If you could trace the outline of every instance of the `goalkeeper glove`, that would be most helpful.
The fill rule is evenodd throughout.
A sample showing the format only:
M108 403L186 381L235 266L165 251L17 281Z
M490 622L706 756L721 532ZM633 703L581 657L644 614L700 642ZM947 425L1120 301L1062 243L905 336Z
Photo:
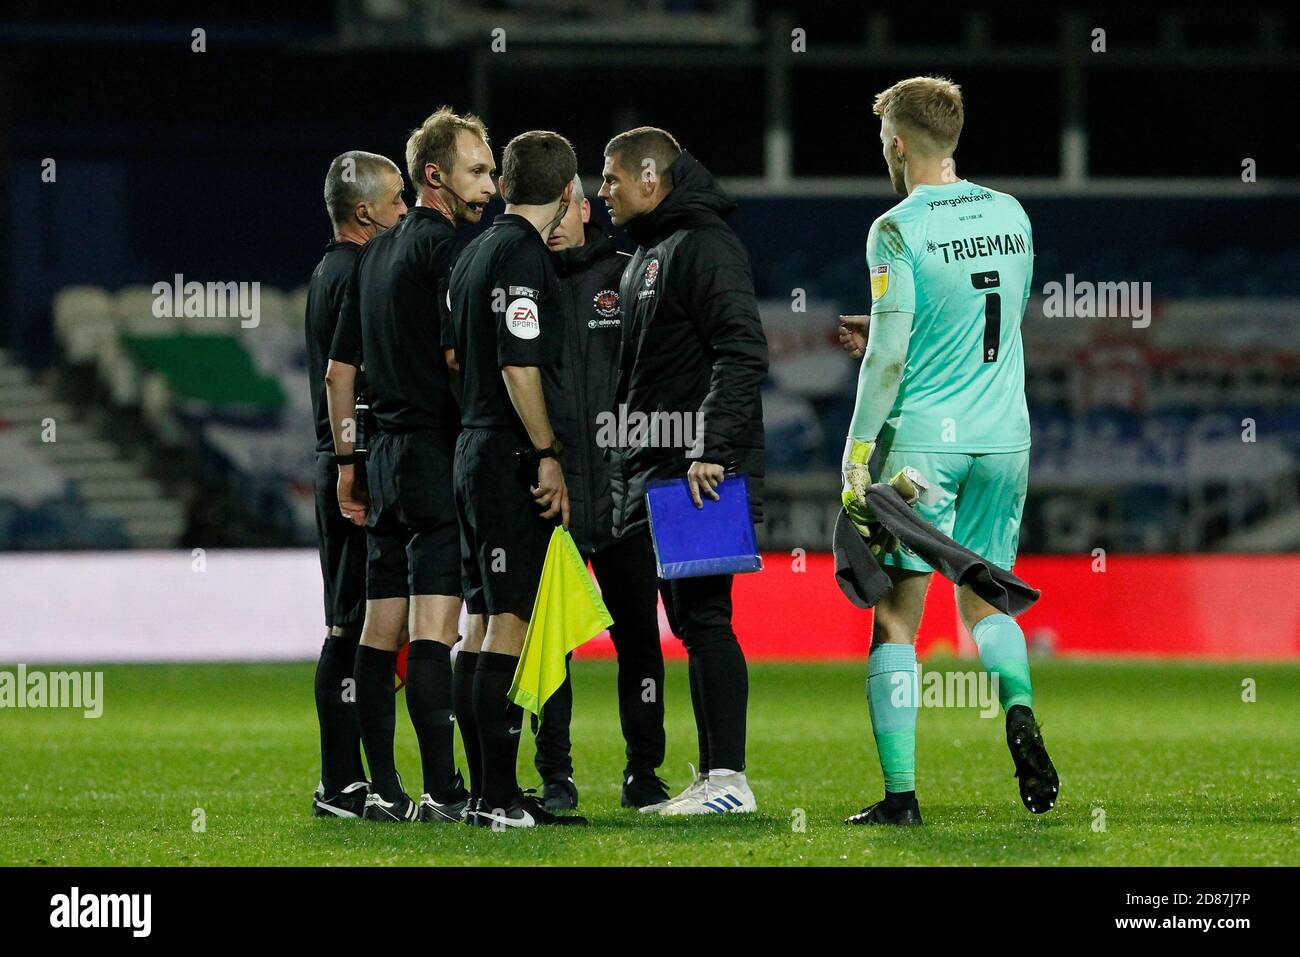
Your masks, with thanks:
M874 442L851 438L847 440L842 466L843 489L841 498L845 511L858 532L868 539L873 532L868 526L874 520L867 505L867 490L872 482L868 463L874 447Z
M876 556L895 551L899 546L898 539L878 522L867 503L867 491L872 484L868 464L875 443L849 439L842 468L844 484L842 499L845 510L854 526L868 542L871 550ZM889 485L895 489L909 506L914 506L930 487L915 469L903 468L890 480Z

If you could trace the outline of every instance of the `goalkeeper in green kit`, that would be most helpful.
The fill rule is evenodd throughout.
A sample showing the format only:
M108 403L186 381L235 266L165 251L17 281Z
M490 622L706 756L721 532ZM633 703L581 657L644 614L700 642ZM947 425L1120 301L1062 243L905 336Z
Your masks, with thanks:
M952 158L964 121L960 87L944 78L916 77L899 82L875 97L884 156L895 191L906 197L872 224L866 250L872 301L869 331L864 350L862 317L845 317L840 340L853 355L864 355L843 464L845 510L859 531L870 538L866 491L872 482L868 461L875 455L880 477L913 467L931 487L915 505L920 517L964 546L1009 571L1014 563L1027 485L1030 440L1020 324L1031 286L1033 249L1029 220L1016 199L956 177ZM933 568L904 548L878 554L894 588L875 607L867 683L869 710L885 783L885 798L847 819L849 824L921 824L915 785L915 729L919 699L914 642ZM1025 638L1018 624L963 586L957 589L957 608L978 647L981 663L995 678L1022 801L1029 811L1040 814L1055 806L1059 783L1032 710L1032 693Z

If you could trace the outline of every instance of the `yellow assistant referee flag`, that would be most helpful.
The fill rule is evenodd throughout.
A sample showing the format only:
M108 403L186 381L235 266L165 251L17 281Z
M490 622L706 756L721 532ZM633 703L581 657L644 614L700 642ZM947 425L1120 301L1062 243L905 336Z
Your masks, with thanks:
M539 586L525 640L509 694L512 701L531 713L539 714L545 702L563 683L565 676L565 660L568 653L612 625L612 618L594 584L570 533L557 525L550 540Z

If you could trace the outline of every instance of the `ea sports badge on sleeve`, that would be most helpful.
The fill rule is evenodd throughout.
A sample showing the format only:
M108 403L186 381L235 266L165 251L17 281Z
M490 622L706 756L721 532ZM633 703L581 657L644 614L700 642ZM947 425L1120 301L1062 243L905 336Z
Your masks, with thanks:
M521 339L529 340L537 338L540 333L539 312L536 302L528 298L521 297L513 300L507 308L507 329L513 335Z
M889 268L887 263L870 267L870 275L871 297L873 302L882 298L888 289L889 279Z

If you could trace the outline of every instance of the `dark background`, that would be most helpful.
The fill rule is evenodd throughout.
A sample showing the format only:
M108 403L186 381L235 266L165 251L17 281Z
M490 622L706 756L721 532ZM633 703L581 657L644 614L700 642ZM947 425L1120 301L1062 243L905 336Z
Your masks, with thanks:
M669 128L741 202L732 223L750 251L759 295L787 303L795 288L841 312L866 312L862 247L870 222L892 205L870 104L874 94L904 76L941 72L962 84L968 119L957 155L960 175L1018 195L1034 223L1037 285L1065 277L1152 281L1159 304L1236 301L1237 313L1192 345L1224 355L1227 332L1260 316L1259 304L1300 301L1300 202L1293 123L1300 13L1264 5L927 6L925 17L899 5L672 0L651 4L566 0L342 2L330 4L8 3L0 9L0 343L31 383L66 401L185 508L187 530L180 538L82 531L80 490L35 524L26 505L0 513L0 548L114 547L147 542L249 545L311 544L298 469L252 476L214 450L205 429L222 414L182 415L183 434L168 435L110 398L101 367L69 364L53 328L56 293L74 285L116 291L185 275L187 279L253 281L289 291L304 285L330 234L320 190L329 159L350 148L381 152L402 163L406 133L442 103L484 115L496 151L521 130L550 127L571 137L593 198L605 143L615 132L644 123ZM1136 442L1132 458L1152 455L1150 429L1217 434L1246 414L1272 415L1278 442L1300 455L1294 321L1236 347L1228 370L1189 357L1186 335L1172 366L1157 335L1133 340L1145 353L1141 399L1079 399L1099 350L1052 349L1056 329L1025 318L1036 475L1045 461L1085 462L1098 436ZM1095 542L1149 551L1240 547L1232 534L1296 511L1295 476L1231 504L1235 478L1162 480L1154 494L1137 474L1117 468L1105 484L1065 464L1031 492L1024 532L1025 551L1064 551ZM823 532L853 388L817 402L788 433L769 429L774 513L766 544L801 544ZM1097 527L1074 534L1054 527L1048 499L1097 515ZM739 11L732 26L710 33L682 19L716 9ZM788 131L789 170L780 170L767 149L773 129ZM492 53L490 26L507 22L507 52ZM250 428L291 430L287 419L245 419ZM1070 162L1062 143L1072 128L1086 145ZM806 53L790 53L790 29L806 31ZM57 184L41 182L41 161L57 160ZM1256 160L1258 183L1241 183L1243 158ZM658 27L632 27L645 10L658 10ZM206 30L206 53L191 52L193 28ZM1106 52L1091 51L1091 30L1106 30ZM1260 548L1300 547L1286 533ZM801 525L801 501L822 517Z
M765 96L761 50L638 44L626 50L659 67L617 68L617 44L529 44L527 31L510 31L507 53L486 56L491 98L485 109L472 102L474 49L357 45L336 36L345 3L201 4L188 14L180 4L10 3L0 15L0 164L9 195L0 278L10 294L0 339L38 364L49 361L48 300L54 290L70 282L143 283L174 272L234 274L290 287L303 281L328 235L318 181L332 156L359 147L401 159L406 132L441 103L484 112L497 149L522 129L554 128L573 139L584 175L598 173L604 143L616 131L644 122L665 127L721 178L762 176ZM1297 77L1295 51L1300 15L1272 13L1273 52L1253 52L1268 5L1234 4L1190 12L1173 4L1139 12L1118 6L1083 17L1107 29L1108 51L1087 58L1083 109L1092 177L1236 178L1244 155L1257 159L1261 179L1295 175L1294 128L1287 116ZM887 29L895 51L917 48L907 71L950 74L964 86L968 118L958 155L963 175L979 180L1059 174L1063 89L1059 47L1064 15L1052 9L992 5L985 11L988 55L957 66L927 51L942 43L961 49L969 7L945 17L892 16ZM753 5L759 33L782 16L807 31L809 54L794 55L789 107L794 175L798 177L882 177L871 95L898 79L901 67L812 66L820 46L853 47L868 37L872 9L861 4L764 2ZM1091 210L1037 203L1040 245L1074 257L1075 249L1153 222L1141 203L1108 214L1099 231L1055 230L1052 217L1082 228L1100 218ZM1212 219L1221 237L1179 233L1180 242L1225 238L1269 249L1294 245L1295 198ZM861 223L877 216L882 204L836 200L817 212L819 221L861 243ZM752 248L782 214L759 206L737 220ZM513 60L542 47L569 64L528 69ZM61 189L41 189L40 160L57 159ZM1177 51L1164 47L1169 12L1181 10ZM207 53L190 52L190 29L207 30ZM780 253L754 249L760 267Z

